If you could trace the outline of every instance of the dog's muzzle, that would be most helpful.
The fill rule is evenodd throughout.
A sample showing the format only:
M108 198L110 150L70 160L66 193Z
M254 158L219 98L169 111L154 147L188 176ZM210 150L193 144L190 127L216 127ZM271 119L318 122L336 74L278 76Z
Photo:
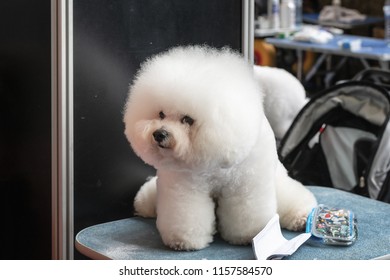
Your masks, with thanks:
M168 147L169 139L170 135L169 132L162 128L153 132L153 137L154 139L161 148L166 148Z

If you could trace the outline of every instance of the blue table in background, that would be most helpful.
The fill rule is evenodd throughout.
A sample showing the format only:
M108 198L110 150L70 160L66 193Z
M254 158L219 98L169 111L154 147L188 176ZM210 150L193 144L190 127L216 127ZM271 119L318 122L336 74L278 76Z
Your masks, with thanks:
M211 245L203 250L185 252L171 250L164 245L156 228L154 219L129 218L88 227L76 235L76 248L83 254L93 259L140 260L200 260L204 259L219 260L236 260L243 259L250 260L255 258L251 246L237 246L231 245L217 237ZM378 258L390 258L390 204L381 202L346 192L330 188L320 187L309 187L316 197L318 202L329 206L349 209L354 212L358 220L358 239L354 245L347 247L325 246L314 246L309 243L304 243L293 255L286 258L296 260L319 259L340 259L360 260ZM299 233L282 230L283 235L289 240Z
M382 17L378 17L368 16L363 20L354 20L350 22L334 21L320 21L319 18L319 14L317 13L308 13L310 14L305 13L302 17L303 21L307 23L324 26L334 27L347 30L347 29L351 29L365 26L369 26L382 23L384 22L384 18Z
M388 44L385 40L368 37L348 35L337 35L325 44L297 41L288 38L284 39L280 38L267 38L266 42L271 44L278 48L292 49L297 51L298 63L298 71L297 76L302 82L303 54L304 51L310 51L320 53L320 56L305 77L305 81L310 80L318 70L321 65L325 60L333 55L343 56L341 57L345 58L341 60L336 68L339 68L345 62L346 58L351 57L359 59L363 64L365 68L371 68L367 60L369 59L378 61L381 68L388 70L389 68L390 54L390 48ZM361 40L361 48L356 51L352 51L349 49L342 48L338 45L340 41L353 41L355 40Z

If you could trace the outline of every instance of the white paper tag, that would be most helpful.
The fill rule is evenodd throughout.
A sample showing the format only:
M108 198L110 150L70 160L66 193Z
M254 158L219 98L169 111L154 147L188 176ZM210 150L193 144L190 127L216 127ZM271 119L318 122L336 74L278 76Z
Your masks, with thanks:
M303 233L297 236L290 240L285 239L282 234L280 225L279 220L279 215L275 213L275 216L271 219L263 230L252 239L252 244L256 259L260 260L281 259L286 256L293 254L300 246L310 238L311 233Z

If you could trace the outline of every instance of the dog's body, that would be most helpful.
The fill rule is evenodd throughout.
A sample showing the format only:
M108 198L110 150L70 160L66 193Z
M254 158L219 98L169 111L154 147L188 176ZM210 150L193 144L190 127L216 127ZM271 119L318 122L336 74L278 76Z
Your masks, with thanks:
M131 88L124 118L126 135L134 150L144 161L157 169L157 175L142 186L135 199L135 209L139 215L147 217L157 216L157 226L165 244L173 249L188 250L205 248L211 241L217 228L223 238L233 244L248 244L252 239L266 224L275 213L279 214L282 227L297 231L304 227L308 213L317 204L314 196L299 183L288 177L286 171L278 159L274 135L263 111L261 94L250 67L241 57L227 49L219 51L205 47L177 48L155 57L144 64Z
M255 77L264 93L264 112L274 132L277 139L281 140L291 125L295 117L308 101L305 90L299 80L290 73L283 69L254 65L254 71Z

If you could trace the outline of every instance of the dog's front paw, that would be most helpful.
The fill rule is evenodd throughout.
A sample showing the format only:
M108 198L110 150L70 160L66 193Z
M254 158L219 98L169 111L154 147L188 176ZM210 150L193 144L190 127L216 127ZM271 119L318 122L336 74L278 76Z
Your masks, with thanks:
M154 218L157 216L156 211L156 198L157 192L156 183L157 177L152 177L151 179L144 183L144 184L140 189L137 194L134 200L134 204L135 214L142 217L149 218Z
M293 231L302 231L305 229L307 218L309 213L305 211L299 211L301 212L294 213L290 213L281 217L280 218L281 227Z
M222 238L228 242L233 245L247 245L251 243L253 238L256 235L250 234L252 235L245 235L247 236L242 235L236 236L230 236L222 235Z
M163 238L164 244L172 249L180 251L188 251L199 250L205 248L212 242L213 238L211 235L209 236L200 236L187 238L176 236L172 236L168 238Z

